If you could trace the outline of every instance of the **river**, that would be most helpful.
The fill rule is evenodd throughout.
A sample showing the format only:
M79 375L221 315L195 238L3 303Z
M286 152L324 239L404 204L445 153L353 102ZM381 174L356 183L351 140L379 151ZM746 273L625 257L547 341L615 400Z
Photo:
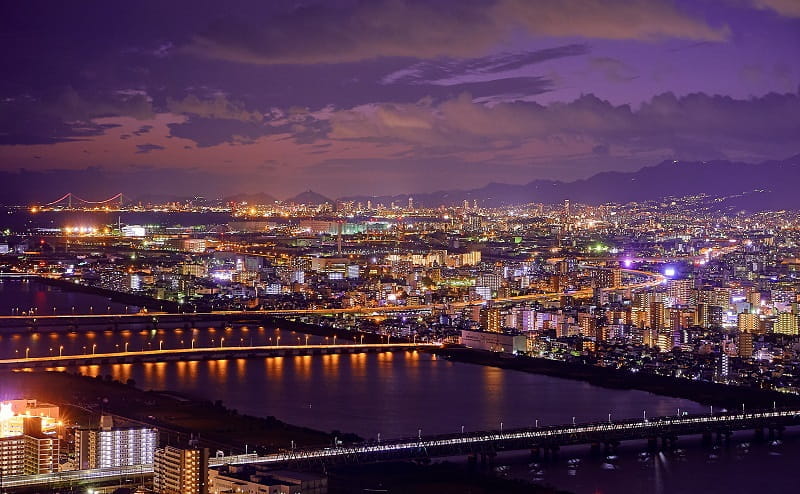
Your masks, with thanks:
M701 414L706 408L690 401L631 390L604 389L581 382L450 361L419 352L363 354L89 366L73 369L89 375L109 375L121 380L133 379L140 388L172 390L211 400L219 400L242 413L276 417L287 422L328 431L337 430L354 432L366 438L389 438L454 432L506 428L551 424L588 421L636 417L674 414L679 409ZM773 492L782 492L776 484L789 459L800 454L798 440L789 439L785 445L753 445L746 450L737 444L747 443L747 435L739 435L729 449L706 450L687 439L684 453L667 453L640 462L644 444L625 444L615 460L588 457L588 447L563 450L563 462L535 465L523 453L497 458L505 475L537 480L577 493L612 492L698 492L736 492L740 485L770 485ZM304 341L306 336L277 328L239 326L225 330L210 328L168 328L80 333L0 334L0 357L16 356L27 349L33 356L59 351L71 353L114 350L128 344L134 349L192 345L227 345L277 342ZM109 303L105 298L17 280L4 280L0 287L0 313L8 314L16 307L76 307L76 313ZM581 458L580 468L570 468L566 458Z

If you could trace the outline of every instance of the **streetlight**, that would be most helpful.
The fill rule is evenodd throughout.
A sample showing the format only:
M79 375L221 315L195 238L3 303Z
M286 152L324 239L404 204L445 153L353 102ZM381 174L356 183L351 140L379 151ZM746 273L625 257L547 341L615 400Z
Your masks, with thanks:
M124 346L124 350L127 354L128 350L129 342L126 341Z
M223 347L225 338L223 337L221 337L220 342L220 348L222 348Z
M163 340L160 340L159 343L159 351L162 351L163 349Z
M194 349L195 340L193 337L191 340L191 348Z
M64 349L63 345L60 345L59 348L59 357L61 357L63 352L63 347Z
M29 357L30 348L28 348L30 347L26 348L25 358L28 359Z
M277 336L276 339L276 346L279 346L279 342L281 337L279 336Z
M305 345L308 346L309 335L307 333L305 336Z
M97 344L93 344L92 347L92 353L94 356L96 348Z

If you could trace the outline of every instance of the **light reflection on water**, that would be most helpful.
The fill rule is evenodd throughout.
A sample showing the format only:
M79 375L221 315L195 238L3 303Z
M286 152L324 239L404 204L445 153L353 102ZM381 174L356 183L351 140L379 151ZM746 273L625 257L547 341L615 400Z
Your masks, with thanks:
M578 421L605 420L610 409L617 418L641 416L643 408L651 416L672 414L678 409L701 412L704 408L688 401L635 391L602 389L585 383L468 364L455 363L423 353L409 351L365 354L340 354L243 359L85 366L74 369L89 375L109 375L121 381L132 379L142 388L178 391L213 401L219 400L243 413L275 416L285 421L324 430L338 429L357 433L365 437L375 437L379 432L384 438L416 435L419 428L428 434L458 432L463 424L467 430L497 429L502 421L505 428L532 426L537 418L541 425L570 422L574 415Z

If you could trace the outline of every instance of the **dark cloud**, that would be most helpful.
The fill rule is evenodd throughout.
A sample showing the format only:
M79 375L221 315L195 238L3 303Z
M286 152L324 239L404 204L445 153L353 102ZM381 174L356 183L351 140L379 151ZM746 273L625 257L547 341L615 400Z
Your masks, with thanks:
M512 102L488 106L477 103L468 95L436 104L369 105L331 115L332 138L406 143L436 154L470 150L484 150L521 146L527 142L536 141L550 148L554 143L563 149L582 148L581 144L621 147L631 152L669 151L673 154L687 158L704 156L741 155L768 158L796 153L796 138L800 133L800 97L796 94L772 94L745 100L699 94L678 97L671 93L664 93L636 108L625 105L613 105L592 95L583 96L569 103L555 103L547 106L528 102Z
M449 59L425 61L419 62L387 75L381 81L386 84L406 83L411 84L428 84L453 85L452 80L460 77L471 76L485 76L518 69L551 60L588 54L589 50L588 46L584 44L572 44L563 46L521 53L504 53L483 57L467 59Z
M165 149L165 147L158 145L147 143L149 144L136 145L137 149L136 154L146 154L156 150L161 150Z
M516 0L442 2L402 0L356 1L352 8L336 8L325 2L307 5L285 15L261 19L246 19L233 16L219 20L194 37L194 42L183 49L195 55L254 64L301 64L350 62L381 57L400 57L423 58L450 57L465 58L483 54L499 43L509 40L514 31L522 31L532 35L569 36L609 39L654 39L666 37L719 41L728 37L727 28L715 28L678 10L671 2L659 0L539 0L535 2Z
M245 109L242 103L234 101L229 101L224 95L218 95L212 99L203 100L192 94L181 100L167 99L167 109L174 113L186 114L199 117L215 119L234 120L239 120L245 122L262 122L263 116L259 111L249 111Z
M267 129L264 125L245 121L230 119L192 118L183 123L169 124L170 131L172 136L189 139L196 143L198 147L208 147L236 141L243 142L250 142L266 134Z
M0 144L15 145L49 144L83 139L101 135L112 126L93 121L98 118L124 115L143 120L154 117L153 109L147 98L140 94L113 94L86 96L80 94L72 88L65 88L54 96L42 98L27 97L7 98L0 103Z

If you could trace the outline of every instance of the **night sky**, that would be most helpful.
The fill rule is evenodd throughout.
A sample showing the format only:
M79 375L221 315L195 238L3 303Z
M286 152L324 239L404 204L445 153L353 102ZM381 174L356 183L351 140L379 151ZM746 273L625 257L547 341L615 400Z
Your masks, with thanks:
M786 158L800 151L800 0L614 0L294 1L208 2L195 0L148 2L76 2L2 1L0 39L0 172L39 171L44 182L71 174L91 178L95 173L129 178L136 188L171 186L178 193L218 194L266 192L283 199L309 188L327 195L403 193L482 186L490 182L524 183L537 178L578 179L606 170L634 170L666 159L759 161ZM103 183L92 183L93 193L103 193Z

